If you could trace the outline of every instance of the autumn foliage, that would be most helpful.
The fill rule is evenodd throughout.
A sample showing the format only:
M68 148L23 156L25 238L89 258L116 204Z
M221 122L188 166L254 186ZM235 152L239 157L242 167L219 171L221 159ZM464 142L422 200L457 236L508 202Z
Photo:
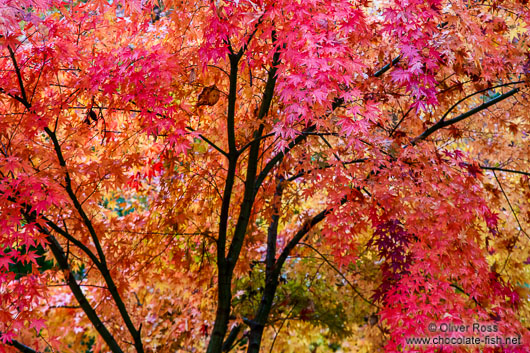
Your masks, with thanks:
M363 1L329 0L110 1L0 0L0 352L403 352L528 352L530 348L530 233L530 108L528 104L530 75L530 10L526 1L402 0ZM428 330L428 324L496 326L496 332L445 332L446 337L481 336L518 337L517 345L411 345L406 339L439 335Z

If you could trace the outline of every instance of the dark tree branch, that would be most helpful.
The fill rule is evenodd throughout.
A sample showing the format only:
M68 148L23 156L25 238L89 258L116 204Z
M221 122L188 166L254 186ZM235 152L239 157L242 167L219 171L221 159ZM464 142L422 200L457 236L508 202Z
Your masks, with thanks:
M217 256L219 268L225 268L225 257L227 229L230 204L233 186L234 185L236 168L238 156L235 141L234 121L235 117L235 104L237 96L237 84L238 64L240 57L231 55L230 58L231 67L230 76L230 83L229 96L228 98L229 104L227 116L227 131L229 150L228 156L229 162L228 170L223 194L219 225L219 234L217 242Z
M21 103L27 108L29 107L29 103L28 105L27 102L26 102L20 97L16 95L9 93L4 89L0 87L0 93L4 93L5 94L13 99L14 99Z
M50 220L44 216L41 216L42 218L51 229L58 233L78 247L92 260L97 267L101 270L101 263L95 254L85 245L66 231ZM32 208L30 205L24 204L19 204L15 198L10 196L11 197L7 197L8 201L12 202L21 206L24 211L29 215Z
M275 263L276 259L276 246L278 230L280 216L282 197L284 186L284 179L281 177L277 177L277 183L275 193L273 197L272 204L272 211L271 222L269 226L267 236L267 240L266 267L266 271L267 277L271 275L274 268Z
M379 308L377 309L381 309L378 305L367 299L362 295L359 291L338 268L319 251L313 246L307 243L301 242L299 244L308 247L317 253L334 271L342 277L353 291L364 301L372 306Z
M401 55L398 56L392 60L392 62L386 65L376 72L375 72L373 76L375 77L379 77L381 76L389 70L390 70L390 68L394 66L400 61L401 57Z
M229 250L227 259L230 267L230 271L232 271L238 259L245 235L255 197L256 197L255 188L256 177L258 165L258 158L260 146L260 138L263 132L264 126L261 124L254 136L255 143L250 147L245 184L245 188L243 200L241 207L240 212L233 239ZM267 115L271 105L277 78L277 69L280 62L280 51L278 49L273 56L273 58L258 115L260 121ZM275 34L273 31L273 43L275 40Z
M234 270L240 255L255 198L254 188L257 171L261 137L265 126L261 123L258 129L254 132L253 141L250 148L246 173L243 199L231 243L225 258L226 238L226 224L232 189L239 152L236 148L234 126L235 103L237 95L237 78L238 62L241 58L242 52L237 55L229 55L231 67L229 104L227 120L229 151L229 174L225 186L221 215L220 224L220 230L217 250L218 262L218 303L215 322L210 341L206 353L214 353L221 352L225 335L228 327L232 296L231 291L231 284ZM257 119L261 120L267 115L271 105L277 77L277 68L280 58L280 52L278 48L274 54ZM275 32L272 36L275 42ZM230 188L225 187L229 184Z
M327 164L327 165L312 169L307 171L303 170L285 180L289 181L293 181L303 176L308 175L315 171L322 170L330 168L331 168L335 165L329 164ZM367 161L369 159L365 158L361 158L361 159L354 160L340 163L344 166L352 164L362 163Z
M94 253L85 245L80 241L71 235L70 233L63 229L53 222L45 217L42 217L46 222L49 227L57 233L61 235L65 238L70 241L87 255L91 260L98 268L98 269L102 270L102 264Z
M497 167L493 167L480 165L479 167L482 169L487 170L495 171L499 171L518 174L529 176L530 176L530 172L521 171L517 170L508 169Z
M100 270L108 286L110 292L126 325L135 341L135 347L139 353L143 353L143 347L140 335L140 330L136 330L133 324L111 276L107 266L104 254L92 224L90 220L84 211L72 188L71 180L56 134L47 127L44 127L45 131L53 143L56 154L60 164L64 169L65 173L65 188L76 209L90 233L96 247L101 265ZM50 248L54 254L58 262L64 262L61 268L65 269L69 269L68 261L63 252L58 242L46 229L42 228L42 231L50 237ZM19 83L23 104L30 110L31 105L27 99L27 95L24 86L21 72L12 49L8 47L15 69ZM68 276L72 276L73 282L70 286L72 291L78 300L87 300L83 297L81 298L73 292L80 290L71 272ZM94 318L100 321L94 310L90 307L93 312L89 310L84 311L92 316L91 323L95 323ZM111 336L113 342L106 340L109 345L114 344L115 346L112 350L118 352L122 351ZM110 333L105 333L106 329L97 332L110 335ZM58 258L59 255L64 258ZM69 278L69 285L71 281Z
M444 121L451 111L453 110L460 104L466 100L478 94L483 93L489 91L493 89L519 84L525 83L525 81L517 81L513 82L510 82L503 84L492 86L488 88L477 91L471 94L466 96L458 101L446 111L440 120L440 121Z
M9 345L15 348L21 352L24 353L39 353L39 352L27 346L16 340L12 340L11 342L5 342Z
M223 344L223 352L229 352L234 347L234 343L237 338L238 335L241 330L242 326L240 323L232 328L228 336Z
M475 304L480 307L486 311L486 310L477 300L474 296L472 296L468 293L462 288L455 283L451 283L450 286L466 295L467 296L472 299Z
M227 121L227 134L228 138L229 154L236 154L237 152L235 137L235 113L237 94L238 66L239 62L241 58L242 54L235 55L234 53L229 56L230 62L230 67L229 90L228 102Z
M513 207L505 191L496 174L495 171L492 171L495 178L505 198L514 217L518 225L521 232L526 235L526 237L530 239L530 235L525 231L521 224Z
M501 95L466 112L452 119L448 120L440 120L432 126L426 130L420 135L414 139L412 143L413 145L425 139L432 134L438 130L454 124L463 120L506 99L512 96L520 91L520 88L515 88L506 93Z
M87 299L76 280L66 257L63 249L58 241L50 232L50 231L37 223L37 228L42 234L46 235L46 239L49 247L65 277L68 285L74 296L92 324L107 344L113 353L123 353L123 352L112 335L103 323L96 312ZM33 223L36 219L36 215L28 214L26 211L22 210L22 214L28 223Z
M261 185L269 173L274 167L278 163L282 160L284 156L288 153L296 146L302 142L306 139L308 135L312 134L315 130L316 126L312 125L303 131L302 134L295 138L288 146L285 151L283 151L271 158L260 173L258 177L256 183L255 192L256 194ZM397 56L391 63L386 65L381 69L374 74L375 77L379 77L389 70L392 66L398 63L401 57L402 56ZM317 134L320 136L322 134ZM339 107L335 106L334 108Z
M105 326L95 311L86 298L75 278L72 273L66 256L62 247L56 239L47 228L37 223L37 228L42 234L46 235L48 246L52 252L60 268L64 273L67 283L79 304L95 328L109 347L113 353L122 353L121 349L112 335ZM31 212L31 206L23 204L21 205L21 213L29 224L30 223L35 221L37 216L35 212ZM53 224L54 228L58 228L54 223L45 219L48 225ZM17 202L12 196L7 199L10 201ZM60 229L63 234L64 230Z
M218 299L216 317L214 325L208 346L207 353L216 353L221 351L225 335L227 330L231 304L231 277L228 271L228 267L226 263L226 247L228 220L231 196L234 183L237 161L237 157L230 155L227 175L224 188L219 221L219 232L217 242L218 294Z
M231 289L232 273L230 269L231 265L227 259L226 254L229 212L233 187L235 182L237 162L239 155L237 149L235 137L235 112L237 96L238 65L243 53L235 54L229 45L230 52L229 56L230 64L229 87L227 119L227 135L229 151L227 155L228 159L228 169L222 198L221 209L219 220L219 232L217 242L218 294L218 300L215 320L207 349L207 353L220 353L222 349L228 327L231 305L232 293Z
M287 314L283 319L281 322L280 326L276 332L274 337L271 343L270 350L269 348L269 353L272 353L276 341L279 335L279 334L287 320L289 319L292 313L296 307L296 303L295 305L293 305Z
M289 153L292 149L304 141L309 135L303 133L296 137L288 146L284 151L280 152L270 159L257 177L254 189L254 192L256 195L263 182L270 172L278 163L282 161L285 155ZM317 127L313 125L304 130L304 132L313 132Z
M32 91L31 97L29 103L32 104L37 88L41 77L44 70L45 65L46 61L46 54L44 54L43 59L43 61L40 68L38 76Z
M65 272L65 276L72 292L96 329L108 345L112 352L121 353L121 349L113 337L104 325L95 311L89 303L77 283L69 266L68 261L61 246L54 236L47 229L40 225L37 225L38 229L47 236L48 245L57 261L61 269ZM52 141L60 164L65 170L65 174L66 190L92 236L99 254L101 263L106 270L106 264L104 256L95 232L90 221L81 206L71 186L71 180L55 133L47 127L44 129ZM108 271L101 272L106 281L120 311L126 323L129 316ZM31 105L28 101L20 68L17 63L14 51L8 47L19 83L22 98L22 102L27 109L31 109ZM27 221L34 220L36 216L28 213L23 210L22 211ZM141 344L135 348L141 353L143 350Z
M56 238L50 234L47 230L40 226L39 227L41 232L47 236L48 245L52 252L59 266L63 271L71 291L81 307L95 328L110 348L113 353L122 353L121 349L114 338L100 319L96 312L90 304L76 281L72 270L71 270L63 250Z
M323 136L327 134L315 133L316 128L315 124L307 128L289 144L287 148L270 159L260 173L256 181L255 192L256 194L263 182L272 169L274 168L276 164L282 161L284 156L290 152L293 148L304 141L308 135L316 134L314 135ZM375 77L379 77L389 70L392 66L397 64L401 57L401 55L393 59L391 63L386 65L381 69L374 74ZM338 107L343 104L334 102L332 111L333 111ZM331 133L331 135L335 135L335 133Z
M412 105L407 111L401 118L397 123L391 130L389 134L389 137L393 137L392 136L395 132L397 129L408 115L412 110L412 108L413 110Z
M43 128L52 142L60 165L64 170L65 188L77 212L81 217L85 226L87 228L96 248L101 266L98 267L108 287L110 293L113 298L125 324L130 333L133 338L135 347L138 353L144 352L140 329L136 329L111 275L107 265L105 255L93 225L78 199L72 187L72 181L58 140L56 134L47 127Z
M281 194L283 186L283 180L279 179L277 184L274 201L272 221L269 226L267 242L266 271L265 287L263 293L257 312L254 319L246 321L250 328L249 343L247 353L259 353L263 332L272 307L273 301L279 282L279 278L283 265L293 249L311 229L333 211L333 207L324 210L306 222L285 247L276 261L275 260L277 231L279 222L279 203L281 200ZM346 197L341 201L341 205L348 201Z
M275 136L275 133L270 133L259 137L258 139L253 139L245 145L238 150L238 153L241 154L248 148L252 146L252 144L256 142L272 136Z
M278 276L274 272L276 257L276 246L281 206L282 196L284 185L284 181L282 177L278 175L275 191L272 202L272 211L271 222L268 228L267 237L266 261L265 286L254 320L250 321L250 333L249 338L248 353L255 353L259 352L261 344L264 327L271 310L278 283Z
M21 102L29 109L30 105L29 101L28 101L26 92L24 86L22 75L20 68L17 63L16 57L14 52L10 46L7 46L12 61L14 66L18 81L21 93L22 98Z
M228 158L229 157L228 153L223 150L210 140L203 135L199 133L199 137L208 144L215 149ZM190 131L194 132L197 131L190 127L186 127L186 129Z
M255 25L254 24L254 29L245 43L240 49L238 54L242 55L247 49L250 44L250 43L257 32L261 23L263 22L263 18L265 14L265 11L259 18Z
M291 252L302 239L306 235L307 235L312 228L323 220L324 220L326 216L334 210L331 208L327 208L319 213L310 220L306 221L302 228L297 232L284 248L275 264L273 274L277 276L279 275L284 264ZM346 202L346 198L340 203L343 204Z
M222 149L205 136L199 133L200 138L207 143L212 147L228 158L228 153ZM142 113L142 110L136 109L124 109L112 108L113 110L131 112ZM81 110L85 110L89 107L75 106L68 109ZM102 106L96 107L100 110L108 110L111 108ZM156 113L156 116L164 118L169 118L161 113ZM185 129L192 132L197 131L191 127L187 126ZM138 106L135 101L131 101L134 105ZM161 134L157 136L168 136L164 134ZM76 93L77 90L72 93L72 95ZM115 131L111 131L115 133L120 133ZM1 88L0 91L1 93Z

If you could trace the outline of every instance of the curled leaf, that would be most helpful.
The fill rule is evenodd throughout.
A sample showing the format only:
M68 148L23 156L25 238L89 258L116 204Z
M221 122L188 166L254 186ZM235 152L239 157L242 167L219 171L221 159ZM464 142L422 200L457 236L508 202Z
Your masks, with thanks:
M214 85L208 87L205 87L198 97L198 100L197 107L205 105L207 106L211 106L215 105L218 101L220 97L220 92L218 88Z

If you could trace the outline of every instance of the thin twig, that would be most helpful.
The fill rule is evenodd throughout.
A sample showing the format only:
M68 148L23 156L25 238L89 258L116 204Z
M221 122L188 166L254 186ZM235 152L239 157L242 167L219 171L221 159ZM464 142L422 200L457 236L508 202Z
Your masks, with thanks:
M530 237L526 231L523 228L509 199L507 195L494 170L492 172L507 202L516 221L519 226L521 232L522 232L526 235L529 240L530 238Z
M359 291L347 278L336 266L332 263L319 251L316 248L309 244L302 242L300 242L300 244L310 248L318 254L334 271L340 275L357 295L364 301L369 304L378 308L379 309L381 309L378 305L367 299L362 295Z
M499 171L513 173L525 175L530 176L530 172L521 171L517 170L501 168L497 167L492 167L480 165L480 168L485 169L483 170Z

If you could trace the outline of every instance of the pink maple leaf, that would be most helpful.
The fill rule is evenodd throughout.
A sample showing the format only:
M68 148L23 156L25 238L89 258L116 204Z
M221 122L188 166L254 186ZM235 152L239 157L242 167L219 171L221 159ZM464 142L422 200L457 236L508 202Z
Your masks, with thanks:
M3 266L8 272L9 268L9 265L14 263L11 259L10 257L4 256L5 257L0 257L0 270Z
M8 332L10 331L6 332L5 332L0 335L0 341L5 344L8 342L11 342L15 336L16 335L12 332Z
M37 332L40 332L42 328L43 328L47 325L45 325L45 320L43 319L33 319L32 321L31 319L30 325L29 323L30 328L34 328Z

